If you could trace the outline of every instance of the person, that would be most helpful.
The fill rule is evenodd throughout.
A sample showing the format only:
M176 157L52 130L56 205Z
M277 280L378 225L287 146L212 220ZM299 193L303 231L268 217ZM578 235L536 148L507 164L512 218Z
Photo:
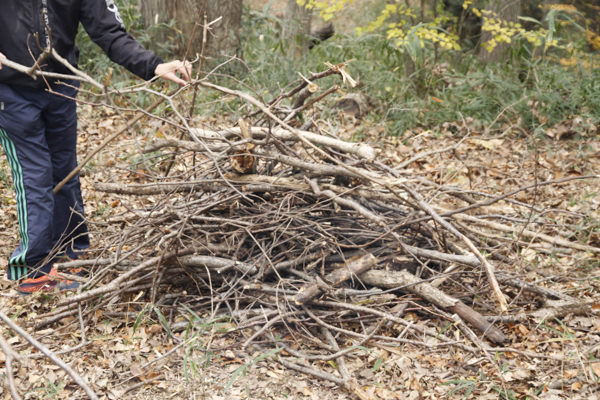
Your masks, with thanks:
M23 295L44 291L77 289L79 283L62 278L52 266L60 258L76 259L90 244L85 220L79 177L75 175L55 196L52 189L76 167L77 118L75 97L78 90L78 81L62 81L38 76L37 79L1 64L3 58L27 66L33 66L43 50L39 47L52 48L73 66L77 68L78 56L75 39L80 22L95 43L114 61L146 81L157 76L184 85L190 78L190 65L178 60L167 63L150 51L146 50L127 33L118 9L113 0L0 0L0 124L0 140L12 172L19 226L20 243L9 259L7 275L10 280L17 281L17 291ZM50 56L40 63L39 70L64 74L71 74L68 68ZM78 274L81 270L70 270L70 274Z

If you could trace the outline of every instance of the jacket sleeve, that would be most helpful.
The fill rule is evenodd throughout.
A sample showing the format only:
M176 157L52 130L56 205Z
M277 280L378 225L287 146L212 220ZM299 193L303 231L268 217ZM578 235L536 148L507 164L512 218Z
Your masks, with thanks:
M127 33L118 9L113 0L82 0L80 21L92 40L108 55L111 60L123 66L131 72L145 80L151 80L154 76L156 67L164 61L152 52L144 49L131 35Z

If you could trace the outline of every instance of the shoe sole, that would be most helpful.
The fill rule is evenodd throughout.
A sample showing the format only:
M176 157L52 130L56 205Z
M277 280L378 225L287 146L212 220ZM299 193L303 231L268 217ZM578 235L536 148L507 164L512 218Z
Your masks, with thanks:
M64 281L60 281L57 285L54 286L50 289L44 289L42 288L38 290L30 292L21 290L17 287L17 293L22 296L29 296L35 293L40 293L38 292L47 293L60 292L77 290L81 284L79 282L69 281L68 283Z

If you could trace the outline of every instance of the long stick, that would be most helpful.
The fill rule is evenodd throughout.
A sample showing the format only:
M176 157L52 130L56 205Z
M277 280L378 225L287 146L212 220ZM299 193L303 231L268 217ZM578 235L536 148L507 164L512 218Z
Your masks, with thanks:
M74 370L42 344L32 337L8 317L4 313L0 312L0 318L4 322L14 331L26 340L54 362L57 365L71 376L74 381L81 387L92 400L99 400L96 394Z
M15 360L20 362L22 361L20 355L15 351L12 348L6 341L0 332L0 349L4 352L5 356L5 364L6 374L9 385L10 390L14 400L20 400L22 399L17 390L15 385L12 366L12 361Z
M425 201L421 200L417 193L412 189L406 185L402 185L403 189L410 194L413 199L418 202L419 206L433 218L437 222L443 226L459 239L464 242L472 253L477 257L484 267L488 276L488 280L498 302L502 312L508 311L507 303L495 276L494 269L484 256L480 252L471 241L471 240L462 234L446 221L437 214Z

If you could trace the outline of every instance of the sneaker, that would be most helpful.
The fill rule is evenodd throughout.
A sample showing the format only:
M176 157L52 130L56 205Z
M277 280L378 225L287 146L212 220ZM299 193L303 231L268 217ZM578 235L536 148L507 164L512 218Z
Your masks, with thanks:
M22 279L17 288L17 292L24 297L37 292L51 292L58 289L58 291L75 290L80 286L80 282L70 281L59 276L57 272L53 267L49 273L37 278L30 278Z

